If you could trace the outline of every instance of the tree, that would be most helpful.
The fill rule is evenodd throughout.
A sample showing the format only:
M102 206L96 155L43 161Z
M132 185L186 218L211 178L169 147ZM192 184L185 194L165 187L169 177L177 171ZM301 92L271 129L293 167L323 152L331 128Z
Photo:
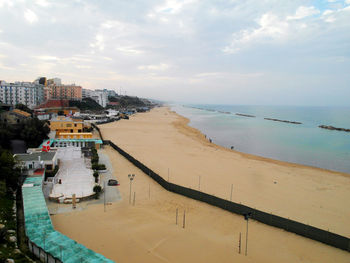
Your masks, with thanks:
M102 187L99 185L95 185L93 188L93 192L95 193L96 199L98 199L100 194L102 190Z
M17 187L18 177L19 177L19 173L18 169L15 169L14 167L16 163L14 158L10 151L0 148L0 180L4 180L8 189L10 187L14 189Z
M103 110L103 107L94 100L91 98L83 98L82 101L78 101L72 100L69 101L69 106L72 107L77 107L81 110L85 110L98 111Z
M10 149L11 144L11 140L14 138L14 134L11 128L7 126L3 125L1 125L0 130L0 146L6 149Z
M27 142L27 147L38 147L43 141L44 140L48 138L47 135L48 134L50 130L48 126L47 125L46 126L44 121L40 121L39 119L35 118L29 120L25 122L21 130L20 134L20 138Z
M94 171L93 175L95 179L95 183L99 182L98 181L99 173L96 171Z

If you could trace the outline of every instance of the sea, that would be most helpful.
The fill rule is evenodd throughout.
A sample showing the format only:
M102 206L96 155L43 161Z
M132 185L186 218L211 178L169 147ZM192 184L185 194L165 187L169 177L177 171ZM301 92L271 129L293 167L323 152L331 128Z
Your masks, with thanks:
M189 125L201 131L216 144L242 152L283 161L317 167L341 172L350 173L350 132L321 129L318 125L330 125L336 127L350 129L350 107L318 107L286 106L260 106L238 105L205 105L171 105L171 109L190 120ZM303 124L295 124L266 120L263 118L272 118L282 120L301 122ZM248 117L236 115L236 113L256 116Z

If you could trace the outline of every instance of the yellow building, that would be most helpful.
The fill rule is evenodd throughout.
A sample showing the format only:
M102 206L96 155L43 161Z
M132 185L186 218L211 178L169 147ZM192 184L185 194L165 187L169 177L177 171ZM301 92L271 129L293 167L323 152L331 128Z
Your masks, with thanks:
M83 133L84 123L82 119L73 119L69 117L62 116L58 116L57 118L51 120L50 123L50 127L51 131L55 131L56 132L56 136L58 136L62 133L66 133L75 134Z
M91 139L92 137L92 133L64 133L62 132L57 135L58 140L59 139Z

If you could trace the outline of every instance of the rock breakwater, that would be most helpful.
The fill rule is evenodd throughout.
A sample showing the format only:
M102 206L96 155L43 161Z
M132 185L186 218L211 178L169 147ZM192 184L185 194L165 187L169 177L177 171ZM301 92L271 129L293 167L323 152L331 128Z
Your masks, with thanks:
M300 122L293 121L283 120L271 118L263 118L266 120L274 121L287 123L294 124L303 124Z
M239 116L250 117L254 118L257 116L247 114L237 113L235 114Z
M319 125L318 127L323 129L334 130L348 132L350 132L350 129L342 128L340 128L332 126L323 125Z

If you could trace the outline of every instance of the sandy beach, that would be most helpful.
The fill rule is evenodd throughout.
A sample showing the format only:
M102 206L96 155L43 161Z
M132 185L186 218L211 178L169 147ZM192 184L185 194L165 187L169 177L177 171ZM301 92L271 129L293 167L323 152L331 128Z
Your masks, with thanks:
M249 221L248 256L244 256L245 248L246 222L242 217L185 197L167 192L147 176L108 146L102 150L109 158L113 166L114 175L121 183L119 188L123 201L109 204L105 213L102 205L91 205L86 210L52 216L52 220L57 230L99 253L118 262L349 262L349 253L291 233L259 223L253 220ZM100 126L105 139L111 140L165 178L171 181L186 186L198 189L200 176L200 190L229 199L232 183L234 188L232 199L262 210L268 211L344 235L350 236L349 224L350 208L344 204L350 199L350 180L348 175L305 166L290 164L235 152L207 142L200 132L187 126L188 120L164 108L158 108L147 113L137 114L126 120ZM131 173L136 174L131 191L136 193L136 202L135 206L129 204L129 180L127 175ZM238 243L240 232L242 236L242 254L238 254ZM183 211L186 210L186 226L182 229ZM178 225L175 224L176 208L179 212Z
M102 152L108 155L112 163L115 176L121 184L119 189L123 199L119 202L107 205L105 213L103 204L88 206L84 211L77 211L52 216L52 220L56 229L73 239L119 263L149 263L172 262L177 263L194 262L209 263L218 262L222 263L237 262L262 262L266 263L277 262L348 262L349 253L291 233L259 223L253 220L249 221L248 256L244 256L245 250L246 221L242 217L208 205L166 191L110 147L106 147ZM136 199L135 206L129 204L129 179L126 175L133 172L136 176L132 184L132 192L136 192ZM240 232L242 236L242 243L241 254L239 254L238 244ZM186 209L186 225L183 229L183 213ZM176 209L178 209L178 225L176 225Z
M350 237L350 206L344 206L344 202L350 199L350 175L306 166L287 163L237 152L209 143L199 131L187 126L188 120L164 107L155 109L148 113L135 115L128 120L102 125L101 130L105 139L110 139L123 149L167 180L169 170L169 180L177 184L197 189L200 181L200 190L227 199L231 197L231 185L233 184L232 200L258 209L285 217L345 236Z

